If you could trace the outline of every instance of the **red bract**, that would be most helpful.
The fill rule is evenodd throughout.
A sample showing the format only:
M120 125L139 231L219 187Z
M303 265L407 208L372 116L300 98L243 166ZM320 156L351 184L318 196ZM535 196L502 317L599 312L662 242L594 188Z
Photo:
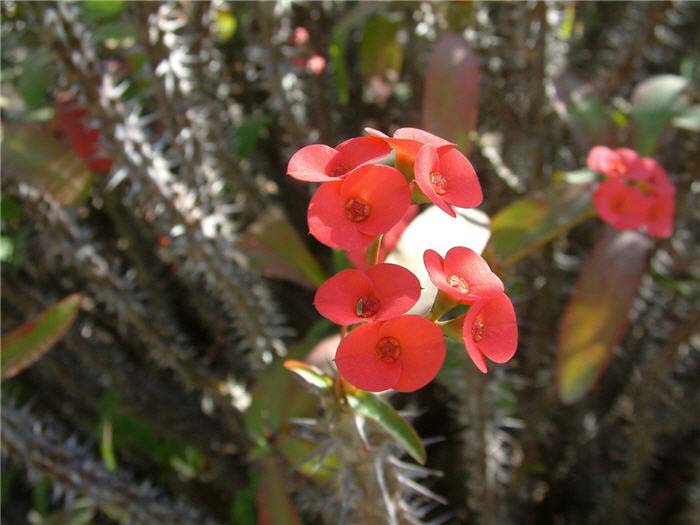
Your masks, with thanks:
M631 149L625 148L619 148L614 150L604 146L595 146L590 150L587 160L587 165L591 170L599 172L609 177L634 178L639 178L643 169L640 158L637 152Z
M416 156L421 147L425 144L429 144L436 148L440 152L454 148L455 144L449 142L428 132L415 128L401 128L395 131L392 138L382 132L369 128L364 129L370 135L384 140L396 152L396 166L405 173L411 173Z
M481 372L487 373L487 366L484 357L496 363L505 363L513 357L517 348L518 336L518 329L514 310L511 301L504 293L497 296L478 300L468 311L463 325L462 334L468 355Z
M400 220L387 232L383 235L379 251L378 262L383 262L386 258L387 254L392 251L397 244L404 231L413 218L417 215L419 208L416 204L411 204ZM366 264L367 248L356 250L349 250L346 254L350 262L357 268L364 268Z
M600 217L607 223L620 230L629 230L638 228L642 223L647 211L647 201L642 192L636 187L628 185L622 180L618 178L611 178L600 184L594 194L593 203Z
M668 176L664 168L655 160L651 158L646 157L641 159L643 169L639 175L639 179L646 191L652 194L668 195L673 196L676 192L675 186Z
M354 329L341 341L336 354L335 360L339 373L355 387L372 392L382 391L391 388L403 392L416 390L426 385L436 376L444 361L446 351L444 337L440 328L423 317L414 315L407 315L384 321L361 325Z
M421 293L420 282L410 271L398 265L385 263L372 266L365 271L356 269L342 270L322 284L315 295L314 304L321 315L340 325L349 325L369 321L380 321L401 315L415 305Z
M675 196L666 194L660 194L656 195L650 195L646 197L647 201L647 206L646 213L643 219L643 223L649 235L661 238L668 238L672 235L674 227L674 218Z
M308 212L308 222L310 233L328 247L350 250L368 246L376 236L390 230L403 216L410 204L410 192L408 184L402 174L396 169L382 165L364 165L355 170L340 181L323 183L311 199Z
M86 159L93 157L97 153L99 136L99 130L89 128L82 126L78 126L70 135L72 148L81 158Z
M360 137L350 139L338 145L335 149L325 145L317 144L306 146L295 153L289 161L287 173L296 179L308 182L317 182L336 181L344 177L358 167L382 159L390 153L390 148L383 140L372 137Z
M481 188L476 173L468 159L464 155L454 148L444 149L440 151L430 144L424 144L415 156L414 175L416 183L426 196L441 209L455 218L457 216L449 204L464 208L477 206L481 203L483 198Z
M432 250L426 250L424 254L424 263L432 282L441 290L455 299L462 303L471 304L482 298L494 296L502 294L504 289L502 282L491 270L487 263L474 251L465 247L454 247L447 252L444 259L436 252Z

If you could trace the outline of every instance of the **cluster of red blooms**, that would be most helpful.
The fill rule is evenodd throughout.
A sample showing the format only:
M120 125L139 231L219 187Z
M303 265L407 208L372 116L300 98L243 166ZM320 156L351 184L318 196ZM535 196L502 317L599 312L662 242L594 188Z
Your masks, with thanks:
M595 146L588 154L587 164L590 169L603 174L606 178L594 192L594 205L601 218L607 223L620 230L636 230L643 226L649 235L666 239L672 235L674 223L675 195L676 189L663 167L654 159L647 157L641 157L633 150L625 148L611 149L604 146Z
M78 156L82 158L90 170L96 174L104 174L110 172L112 165L111 159L99 155L99 137L100 133L98 129L87 126L83 121L87 116L87 109L76 106L73 101L65 97L59 97L55 105L54 129L59 133L68 137L71 148Z
M456 215L451 206L474 207L482 202L481 187L471 163L453 144L420 129L402 127L392 137L368 128L369 136L352 138L333 148L318 144L304 147L293 155L288 166L288 174L301 181L321 183L311 200L308 211L309 232L326 246L345 250L359 268L342 270L322 284L316 294L314 304L321 314L342 327L355 326L342 340L336 352L335 362L340 374L353 385L366 391L382 391L390 388L405 392L423 387L437 375L445 359L446 347L440 317L458 304L471 305L467 313L449 322L450 326L461 323L462 337L469 355L481 372L487 372L485 357L497 363L507 362L514 354L517 346L517 325L514 310L500 280L478 254L465 247L451 248L444 259L431 249L424 253L424 262L431 280L440 289L429 317L405 314L416 304L421 292L419 280L406 267L382 262L418 209L412 201L425 202L426 198L452 216ZM376 163L389 156L393 149L396 167ZM368 250L371 255L365 270L362 258Z
M290 38L290 43L294 45L298 54L293 58L293 62L296 68L305 69L315 75L320 75L326 67L326 59L322 56L314 52L309 57L307 48L310 38L308 31L305 27L300 26L295 28Z

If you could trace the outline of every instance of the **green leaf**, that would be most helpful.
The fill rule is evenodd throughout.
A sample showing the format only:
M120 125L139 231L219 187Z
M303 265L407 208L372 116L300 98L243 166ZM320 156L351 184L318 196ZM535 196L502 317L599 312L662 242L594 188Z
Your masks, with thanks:
M652 243L644 234L630 231L621 232L607 226L582 269L573 295L566 309L560 325L557 353L558 389L560 398L564 403L573 403L582 398L595 384L607 365L617 344L625 333L628 323L628 315L647 265Z
M691 131L700 131L700 105L693 105L676 116L672 121L672 125L678 128L685 129Z
M60 203L66 205L75 205L83 201L89 194L91 186L92 176L82 159L63 143L54 138L46 129L40 126L27 124L4 124L2 147L3 169L22 179L39 190L50 194Z
M360 51L360 70L364 80L369 81L374 75L385 79L387 71L392 70L396 72L396 79L400 73L403 61L403 50L397 39L398 32L402 25L401 19L395 16L388 16L378 13L369 17L366 21L363 28Z
M108 470L114 472L116 471L118 466L114 450L112 423L111 418L105 416L102 420L100 427L100 453L103 463Z
M14 242L12 238L7 236L2 235L0 238L0 262L6 262L11 260L14 254Z
M257 495L257 525L301 525L301 520L289 497L286 487L286 478L277 458L269 457L263 461Z
M229 512L229 517L228 521L229 525L256 525L256 498L258 483L258 474L253 472L247 485L238 488L233 496Z
M21 209L19 203L14 199L4 194L0 200L0 216L3 222L7 224L19 221L21 217Z
M684 109L686 102L681 96L683 92L689 85L688 80L680 76L672 75L659 75L648 79L638 84L633 91L631 102L632 106L631 116L634 126L635 148L641 155L649 155L653 154L659 139L667 124Z
M101 24L91 33L96 42L102 43L109 49L117 49L121 47L127 49L131 48L138 38L137 28L131 23L125 20L117 20Z
M83 17L87 20L95 22L112 18L120 14L126 7L126 2L123 0L85 0L79 4L82 7Z
M416 461L421 464L425 464L426 458L425 449L418 435L411 425L395 411L393 407L386 401L374 394L360 390L357 390L346 395L348 404L355 414L375 421L391 435L406 451Z
M50 67L51 61L51 55L48 49L40 47L27 56L23 64L23 69L19 79L18 88L21 95L26 105L29 110L35 110L41 108L46 105L46 97L51 71Z
M596 215L591 203L592 188L587 185L574 185L555 183L543 191L517 200L496 214L492 219L491 229L492 235L484 254L494 270L498 271L507 268L552 240L559 235L587 219Z
M78 313L83 296L76 293L70 295L35 318L8 333L1 335L2 347L0 357L3 380L14 376L42 357L67 331L73 323Z
M592 143L605 143L613 133L614 122L610 114L600 99L595 95L588 93L586 94L574 93L568 102L567 107L567 115L570 125L574 128L584 133Z
M422 121L425 129L457 144L465 154L469 148L470 136L476 129L478 113L480 72L476 54L462 37L456 34L445 33L436 44L430 57L426 76L422 109Z
M314 257L310 252L297 232L278 208L269 208L253 223L247 229L240 239L239 246L261 270L265 276L286 279L306 287L314 289L324 282L327 277Z
M333 379L315 367L299 361L293 360L288 360L284 362L284 367L299 376L308 384L321 390L330 390L333 386Z
M306 439L285 434L280 436L275 443L275 448L285 459L290 465L294 467L297 471L306 476L319 485L322 486L334 479L342 466L338 457L328 453L325 457L320 456L319 443Z
M269 115L261 114L255 114L245 118L234 134L234 140L236 144L235 152L238 157L245 158L250 157L254 151L262 133L271 123L272 119Z

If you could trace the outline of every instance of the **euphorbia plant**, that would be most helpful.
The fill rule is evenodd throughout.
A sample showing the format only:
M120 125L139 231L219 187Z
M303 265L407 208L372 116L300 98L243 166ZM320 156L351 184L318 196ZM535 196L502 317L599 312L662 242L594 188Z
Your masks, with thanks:
M382 263L382 235L392 232L397 238L416 212L414 204L431 202L453 217L457 216L452 207L475 207L482 202L482 192L475 170L469 161L452 143L420 129L403 127L390 136L368 128L371 137L352 138L333 148L323 145L306 146L293 155L287 173L298 180L321 183L311 200L308 211L309 232L328 247L346 250L359 269L343 270L323 283L317 291L314 303L320 314L343 327L343 336L334 359L339 375L356 388L374 392L390 389L407 392L422 388L437 375L445 359L446 347L443 333L464 341L467 352L479 370L486 372L484 356L500 364L514 356L517 345L517 326L514 310L501 281L478 254L465 247L453 247L444 259L434 250L425 251L424 260L431 279L439 289L432 308L426 315L406 314L420 297L420 282L408 269L398 265ZM394 167L375 163L387 157L392 149L395 153ZM450 311L457 306L471 308L466 314L454 315Z

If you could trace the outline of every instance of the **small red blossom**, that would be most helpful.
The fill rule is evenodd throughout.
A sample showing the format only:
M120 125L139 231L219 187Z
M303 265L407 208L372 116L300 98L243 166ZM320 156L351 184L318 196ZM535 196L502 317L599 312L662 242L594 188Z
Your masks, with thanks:
M658 195L667 195L674 196L676 192L675 186L668 176L664 168L653 158L643 157L641 161L643 168L638 176L642 186L645 191L651 194Z
M356 387L371 392L377 392L392 388L401 392L408 392L416 390L426 385L436 376L444 361L446 350L444 337L439 327L421 316L413 315L406 315L383 321L361 325L352 330L341 342L336 353L335 362L339 372L346 380Z
M503 284L496 274L492 272L486 261L471 249L464 247L454 247L447 252L444 260L437 252L427 249L424 253L424 263L429 275L430 279L439 289L463 304L472 304L480 299L500 295L504 290Z
M419 150L415 157L414 170L415 181L418 186L429 199L441 209L453 217L457 217L450 205L465 208L478 206L483 200L481 188L475 171L468 159L455 148L444 149L440 151L432 145L426 143Z
M598 213L603 220L617 229L622 230L630 230L637 229L642 223L647 212L647 201L643 193L637 187L629 185L619 178L611 178L601 183L594 193L593 202Z
M412 173L413 166L417 153L424 144L429 144L436 148L440 152L454 148L455 144L449 142L437 136L423 130L416 128L401 128L395 131L392 138L382 132L371 128L364 128L369 135L383 140L396 152L396 167L405 173Z
M70 135L71 143L71 147L82 159L88 159L92 157L98 152L99 130L93 128L89 128L82 126L78 126Z
M402 217L390 230L383 235L379 251L378 262L384 262L387 256L396 246L401 236L407 227L420 210L417 204L411 204ZM367 253L367 248L363 248L358 250L349 250L346 254L350 262L357 268L365 268Z
M302 46L309 42L309 38L310 36L308 31L304 26L299 26L294 29L292 40L295 46Z
M355 269L346 269L331 277L320 286L313 302L320 314L337 324L346 326L358 323L380 321L399 316L414 306L420 296L421 288L419 280L407 269L396 264L381 263L369 267L366 271Z
M658 194L646 196L647 202L646 212L643 218L643 223L648 234L655 237L664 238L670 238L674 229L674 220L675 198L673 194Z
M402 217L411 203L409 186L402 174L396 169L382 165L363 165L349 174L341 181L323 183L317 190L310 202L308 212L308 222L310 233L322 243L330 247L348 250L363 248L369 245L377 235L387 233Z
M590 150L587 160L587 164L590 169L601 173L609 177L632 178L639 178L643 169L640 158L637 152L628 148L623 148L611 149L605 146L595 146Z
M486 374L487 368L485 357L496 363L504 363L511 359L516 352L518 340L518 329L514 310L511 302L507 295L501 294L494 297L487 297L476 302L468 311L463 325L462 334L466 349L469 356L480 371Z
M315 75L320 75L324 71L326 64L326 60L322 55L314 54L307 60L306 65L306 69Z
M291 157L288 166L287 173L294 178L307 182L324 182L342 179L358 167L381 159L390 154L390 147L383 141L373 137L356 137L343 142L334 148L319 144L310 145L302 148Z

